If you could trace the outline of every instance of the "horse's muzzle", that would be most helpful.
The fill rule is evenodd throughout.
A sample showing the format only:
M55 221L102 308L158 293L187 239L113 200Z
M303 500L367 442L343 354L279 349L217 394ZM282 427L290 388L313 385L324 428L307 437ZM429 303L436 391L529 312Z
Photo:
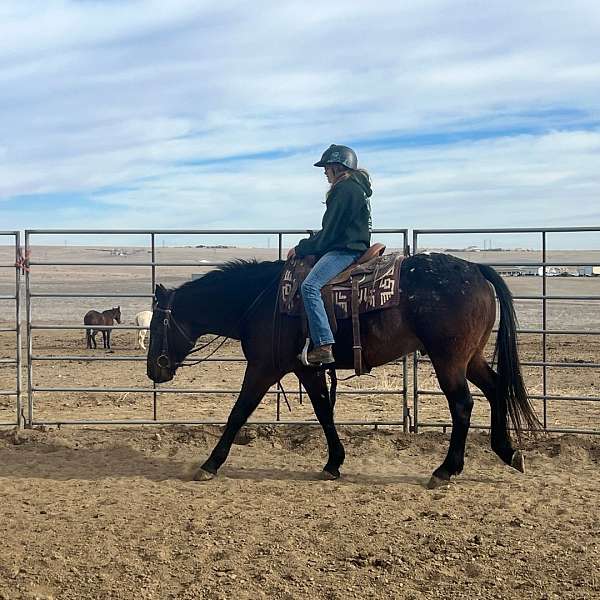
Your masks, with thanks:
M147 375L154 383L164 383L172 380L174 376L174 371L170 367L170 363L162 361L163 365L158 362L164 357L160 355L157 360L152 362L149 362L147 366Z

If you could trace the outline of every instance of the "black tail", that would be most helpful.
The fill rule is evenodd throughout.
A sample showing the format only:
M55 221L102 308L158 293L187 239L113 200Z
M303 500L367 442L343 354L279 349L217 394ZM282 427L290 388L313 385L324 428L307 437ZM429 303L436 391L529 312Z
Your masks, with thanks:
M497 394L499 403L506 403L507 412L519 439L524 429L538 430L542 427L530 403L523 380L517 346L517 320L511 292L501 276L491 267L484 265L478 265L482 275L494 286L500 307L500 316L499 327L494 354L494 359L498 358L498 385Z

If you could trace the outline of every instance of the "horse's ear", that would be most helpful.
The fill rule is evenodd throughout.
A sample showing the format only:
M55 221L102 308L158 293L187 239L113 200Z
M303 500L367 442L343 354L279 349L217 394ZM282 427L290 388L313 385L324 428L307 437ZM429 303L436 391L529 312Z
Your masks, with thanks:
M155 297L158 301L166 297L167 291L165 287L161 284L157 284L155 288Z

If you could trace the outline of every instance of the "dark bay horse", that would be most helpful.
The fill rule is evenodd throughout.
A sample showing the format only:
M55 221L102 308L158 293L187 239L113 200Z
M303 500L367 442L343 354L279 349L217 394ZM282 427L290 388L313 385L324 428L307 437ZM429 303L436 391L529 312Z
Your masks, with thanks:
M506 464L524 472L524 459L520 450L515 450L508 433L509 422L519 436L524 428L536 429L539 424L525 392L517 349L515 312L509 288L493 268L439 253L413 255L404 260L400 277L401 299L399 306L360 315L364 363L376 367L418 350L426 352L431 360L441 388L448 400L453 425L447 457L431 476L430 488L445 483L463 470L465 446L473 403L467 380L482 390L491 407L491 447ZM294 372L306 389L328 443L328 460L324 468L325 478L338 478L345 454L336 429L324 370L303 366L296 357L304 342L300 318L278 315L276 297L284 262L233 261L175 289L156 288L147 365L147 375L157 383L170 381L200 335L212 333L240 340L247 364L241 391L222 435L209 457L195 473L194 478L200 480L212 479L226 459L236 434L256 408L269 388L287 373ZM351 319L338 321L334 352L336 368L353 369ZM500 304L500 320L496 347L499 368L495 372L484 358L483 351L495 321L496 308L494 288Z
M121 323L121 314L120 307L119 306L100 312L93 310L88 311L84 317L84 325L95 326L86 330L86 346L88 349L97 348L95 336L100 330L103 340L103 347L110 349L110 345L111 329L104 328L101 326L113 326L115 321L119 324Z

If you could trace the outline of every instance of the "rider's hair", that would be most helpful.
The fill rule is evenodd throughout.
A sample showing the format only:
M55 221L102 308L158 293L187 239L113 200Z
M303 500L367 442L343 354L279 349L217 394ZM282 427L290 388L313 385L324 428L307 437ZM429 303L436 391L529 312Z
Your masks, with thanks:
M359 168L355 170L338 163L333 163L327 166L332 168L334 174L334 178L327 193L327 197L336 185L340 182L351 177L353 173L359 173L363 175L370 183L371 180L370 175L366 169Z

